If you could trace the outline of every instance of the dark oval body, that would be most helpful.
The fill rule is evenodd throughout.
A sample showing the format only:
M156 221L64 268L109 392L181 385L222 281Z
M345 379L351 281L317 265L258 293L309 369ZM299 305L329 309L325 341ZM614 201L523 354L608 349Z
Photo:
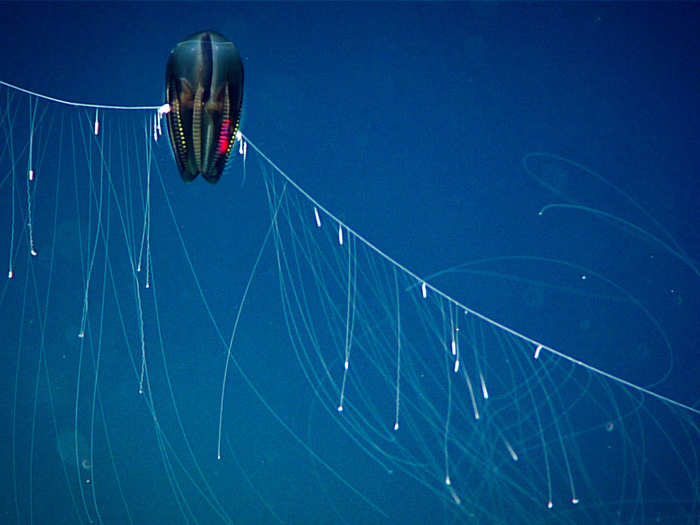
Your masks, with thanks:
M209 183L216 183L221 176L234 143L240 121L243 96L243 65L239 54L234 45L220 34L213 31L204 31L192 35L177 44L170 54L166 69L166 98L171 110L167 115L167 122L172 149L182 178L188 183L201 174Z

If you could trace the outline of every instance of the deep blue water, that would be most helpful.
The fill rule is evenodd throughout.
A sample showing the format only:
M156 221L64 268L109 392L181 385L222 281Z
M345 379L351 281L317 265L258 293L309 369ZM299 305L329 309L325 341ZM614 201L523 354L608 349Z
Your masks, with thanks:
M242 53L246 78L242 131L311 195L379 248L420 276L480 260L469 273L453 272L430 281L467 306L596 367L698 409L700 328L697 269L700 128L699 7L692 4L325 4L36 4L0 3L0 80L65 100L124 105L162 104L165 61L173 45L192 32L211 27L229 37ZM228 443L224 462L216 462L216 431L223 358L172 228L157 227L170 220L162 200L154 209L154 270L162 288L157 298L169 364L168 373L153 372L153 399L168 407L168 376L176 387L179 412L210 486L234 523L380 523L389 522L494 523L547 522L546 516L524 505L509 521L498 512L521 495L509 496L507 481L490 485L491 472L473 490L483 507L455 512L448 492L441 493L440 456L432 460L428 488L400 470L391 478L333 423L334 412L323 410L297 364L284 325L272 247L267 250L236 351L244 369L284 421L372 505L340 483L286 432L235 372L228 382L226 411ZM54 382L65 381L65 397L53 411L41 403L44 378L34 390L39 351L28 345L17 368L18 326L40 316L29 307L20 320L24 255L18 256L18 278L3 300L2 338L8 340L1 391L3 413L11 413L16 369L22 386L15 430L10 415L0 427L3 446L2 517L8 523L87 523L82 503L71 503L56 452L57 433L74 425L76 347L67 338L51 340L46 352L67 356L65 368L46 357ZM96 500L86 491L91 519L96 519L95 500L105 523L127 523L112 471L130 481L125 497L134 523L226 523L175 466L179 488L172 488L160 449L152 418L136 392L139 387L117 336L107 342L100 383L104 409L97 406L97 434L107 420L115 461L103 459L95 473ZM270 220L257 162L251 162L244 186L238 157L219 185L181 184L166 145L156 153L212 311L228 336L244 284ZM632 459L622 477L645 488L636 494L637 511L605 509L610 523L698 523L698 416L621 389L615 406L643 414L617 446ZM595 386L583 381L553 394L552 413L573 417L567 436L599 423L592 406L607 407ZM63 268L54 278L51 314L58 316L46 334L78 332L82 284ZM642 304L633 317L608 298L620 291L610 285L587 289L560 265L524 259L494 260L514 256L562 259L606 276ZM550 522L588 523L598 513L586 501L599 501L607 489L580 475L581 504ZM605 472L604 428L598 437L570 438L588 470ZM638 230L581 210L552 209L538 216L543 205L563 202L580 204L615 215L678 247L674 253ZM532 166L559 194L547 190L526 171L522 159L531 152L548 152L577 164L535 156ZM480 478L468 460L477 446L454 465L455 477ZM687 462L664 471L669 442L676 444ZM12 433L20 436L20 472L12 477ZM163 408L164 433L181 436L174 414ZM28 468L27 437L38 420L34 465ZM631 197L627 199L576 165L588 167ZM119 332L115 307L108 299L104 320ZM53 206L52 193L37 198L37 216ZM367 391L381 416L387 392ZM542 488L542 464L532 467L532 491ZM432 414L414 414L417 436ZM50 221L37 222L37 240L46 239ZM660 493L670 506L647 500L648 493ZM6 100L4 87L0 104L8 111L19 99ZM576 395L591 402L576 415ZM2 213L0 232L9 231L9 213ZM173 447L181 455L187 446L175 437ZM74 216L72 200L60 218ZM0 178L10 170L4 156ZM160 352L155 334L149 348ZM562 480L562 459L554 458ZM4 238L0 260L9 252ZM428 442L429 455L441 447ZM668 427L668 442L658 437Z

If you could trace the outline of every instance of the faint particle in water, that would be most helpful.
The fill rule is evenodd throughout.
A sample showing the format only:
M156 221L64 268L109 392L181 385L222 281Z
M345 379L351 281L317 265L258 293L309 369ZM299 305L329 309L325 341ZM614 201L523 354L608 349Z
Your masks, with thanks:
M610 422L607 422L605 426L605 430L608 432L612 432L614 429L614 424L611 420Z
M669 292L671 294L673 303L678 306L682 305L683 303L683 297L678 290L674 289L670 289Z

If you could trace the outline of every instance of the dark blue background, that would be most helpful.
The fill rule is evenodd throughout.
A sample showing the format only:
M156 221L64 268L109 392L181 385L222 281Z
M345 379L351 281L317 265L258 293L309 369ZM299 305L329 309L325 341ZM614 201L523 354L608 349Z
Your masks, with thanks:
M566 197L624 218L660 237L660 231L648 217L657 219L694 261L699 256L700 84L700 8L692 4L434 4L309 3L251 4L82 4L0 3L0 79L49 95L76 101L128 105L159 105L163 100L164 67L170 48L184 36L207 27L219 31L236 43L245 63L244 133L316 199L385 252L421 276L468 262L502 256L537 256L568 260L604 274L640 300L670 335L672 352L637 334L607 304L594 307L550 303L535 293L525 296L502 275L514 275L551 283L555 287L575 286L547 264L482 264L482 274L451 273L433 282L465 304L580 359L692 406L698 403L700 324L697 275L655 243L584 213L552 210L540 218L537 213L544 204L563 201L529 176L521 161L528 152L549 151L592 169L631 196L649 216L598 181L572 168L559 187ZM244 277L263 230L207 216L212 197L264 220L267 204L246 197L236 168L215 188L199 184L176 189L176 198L191 205L179 213L178 222L195 233L198 224L207 232L191 249L216 250L202 258L234 264L240 259ZM227 311L241 288L208 282L216 311ZM237 413L250 430L247 443L264 441L266 435L254 431L257 406L250 402L250 412ZM311 420L308 402L287 409ZM594 335L579 333L583 322L595 325ZM292 449L269 460L295 457L303 454ZM264 359L272 363L285 361L284 351ZM275 425L260 421L275 442ZM670 363L675 363L661 384L655 384ZM253 378L265 386L270 379L261 373ZM193 352L184 348L180 359L185 364ZM232 229L251 243L228 237ZM218 377L194 382L212 395L204 386ZM342 510L337 513L350 524L354 518ZM370 495L382 490L368 484Z

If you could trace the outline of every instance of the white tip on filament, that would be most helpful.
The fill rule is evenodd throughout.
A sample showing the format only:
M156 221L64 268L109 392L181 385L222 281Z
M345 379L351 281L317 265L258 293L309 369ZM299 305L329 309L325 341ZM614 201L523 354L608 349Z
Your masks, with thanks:
M95 114L94 127L94 135L98 136L100 128L99 115L99 108L96 108Z
M541 346L543 345L538 345L536 348L534 355L534 359L538 359L541 351L543 347Z

